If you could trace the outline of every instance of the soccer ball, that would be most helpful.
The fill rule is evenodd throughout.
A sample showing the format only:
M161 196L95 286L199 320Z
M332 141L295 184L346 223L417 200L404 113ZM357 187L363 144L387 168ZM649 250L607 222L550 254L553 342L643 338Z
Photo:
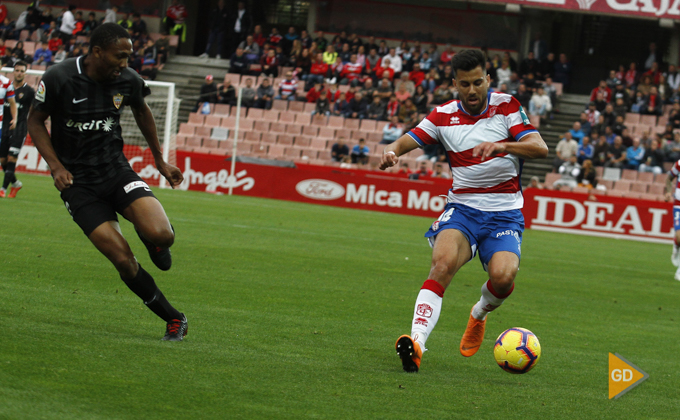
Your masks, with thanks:
M536 336L529 330L517 327L508 329L501 334L496 341L494 347L494 357L499 366L506 371L515 374L522 374L531 370L539 361L541 354L541 349L540 344Z

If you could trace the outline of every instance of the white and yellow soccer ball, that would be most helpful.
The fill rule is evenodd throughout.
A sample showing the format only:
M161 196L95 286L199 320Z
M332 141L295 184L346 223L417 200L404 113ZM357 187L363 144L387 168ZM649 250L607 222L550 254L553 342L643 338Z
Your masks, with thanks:
M515 374L523 374L529 372L539 361L541 354L541 346L535 334L528 330L523 328L515 327L504 331L497 339L494 346L494 357L499 366L506 371Z

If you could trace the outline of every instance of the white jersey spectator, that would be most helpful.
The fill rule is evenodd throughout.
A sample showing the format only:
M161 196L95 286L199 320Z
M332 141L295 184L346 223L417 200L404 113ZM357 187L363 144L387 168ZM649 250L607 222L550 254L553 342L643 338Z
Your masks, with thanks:
M396 54L396 50L390 47L389 54L383 57L382 66L385 67L385 59L389 58L389 67L393 69L396 74L402 72L402 60L400 56Z

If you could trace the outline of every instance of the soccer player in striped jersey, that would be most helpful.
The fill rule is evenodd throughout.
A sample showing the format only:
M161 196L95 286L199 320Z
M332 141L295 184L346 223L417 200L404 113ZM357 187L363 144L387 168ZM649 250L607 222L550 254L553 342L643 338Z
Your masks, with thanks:
M665 191L665 197L667 202L673 202L673 210L674 232L675 230L673 249L671 259L672 264L677 268L674 279L680 281L680 178L680 161L676 161L668 174Z
M5 175L3 179L3 184L0 190L0 198L7 197L6 188L12 183L11 197L14 198L19 188L21 188L21 183L14 184L15 180L14 173L17 159L21 146L15 147L10 140L12 131L16 128L18 111L15 99L14 86L11 80L0 74L0 121L5 132L0 134L0 165ZM11 115L4 115L5 102L9 104ZM9 124L4 124L4 118L9 118Z
M473 306L460 345L460 353L468 358L478 351L483 339L487 314L501 305L514 289L514 280L519 267L524 220L521 211L523 203L520 181L521 166L524 159L545 158L548 153L548 148L517 100L508 94L488 92L490 79L486 73L484 55L479 50L464 50L455 55L452 64L459 99L437 107L415 128L385 148L380 165L383 170L397 164L400 156L418 147L439 143L445 148L454 181L444 211L425 235L433 249L430 272L417 297L410 335L398 337L396 348L405 372L418 372L426 342L439 318L444 292L459 269L478 254L483 267L488 274L488 280L482 285L480 300Z

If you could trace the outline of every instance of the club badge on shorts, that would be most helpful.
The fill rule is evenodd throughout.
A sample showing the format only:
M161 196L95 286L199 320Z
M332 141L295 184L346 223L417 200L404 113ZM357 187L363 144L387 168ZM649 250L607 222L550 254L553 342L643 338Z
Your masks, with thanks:
M118 109L120 109L121 106L123 101L123 95L119 93L113 96L113 102L114 106Z

